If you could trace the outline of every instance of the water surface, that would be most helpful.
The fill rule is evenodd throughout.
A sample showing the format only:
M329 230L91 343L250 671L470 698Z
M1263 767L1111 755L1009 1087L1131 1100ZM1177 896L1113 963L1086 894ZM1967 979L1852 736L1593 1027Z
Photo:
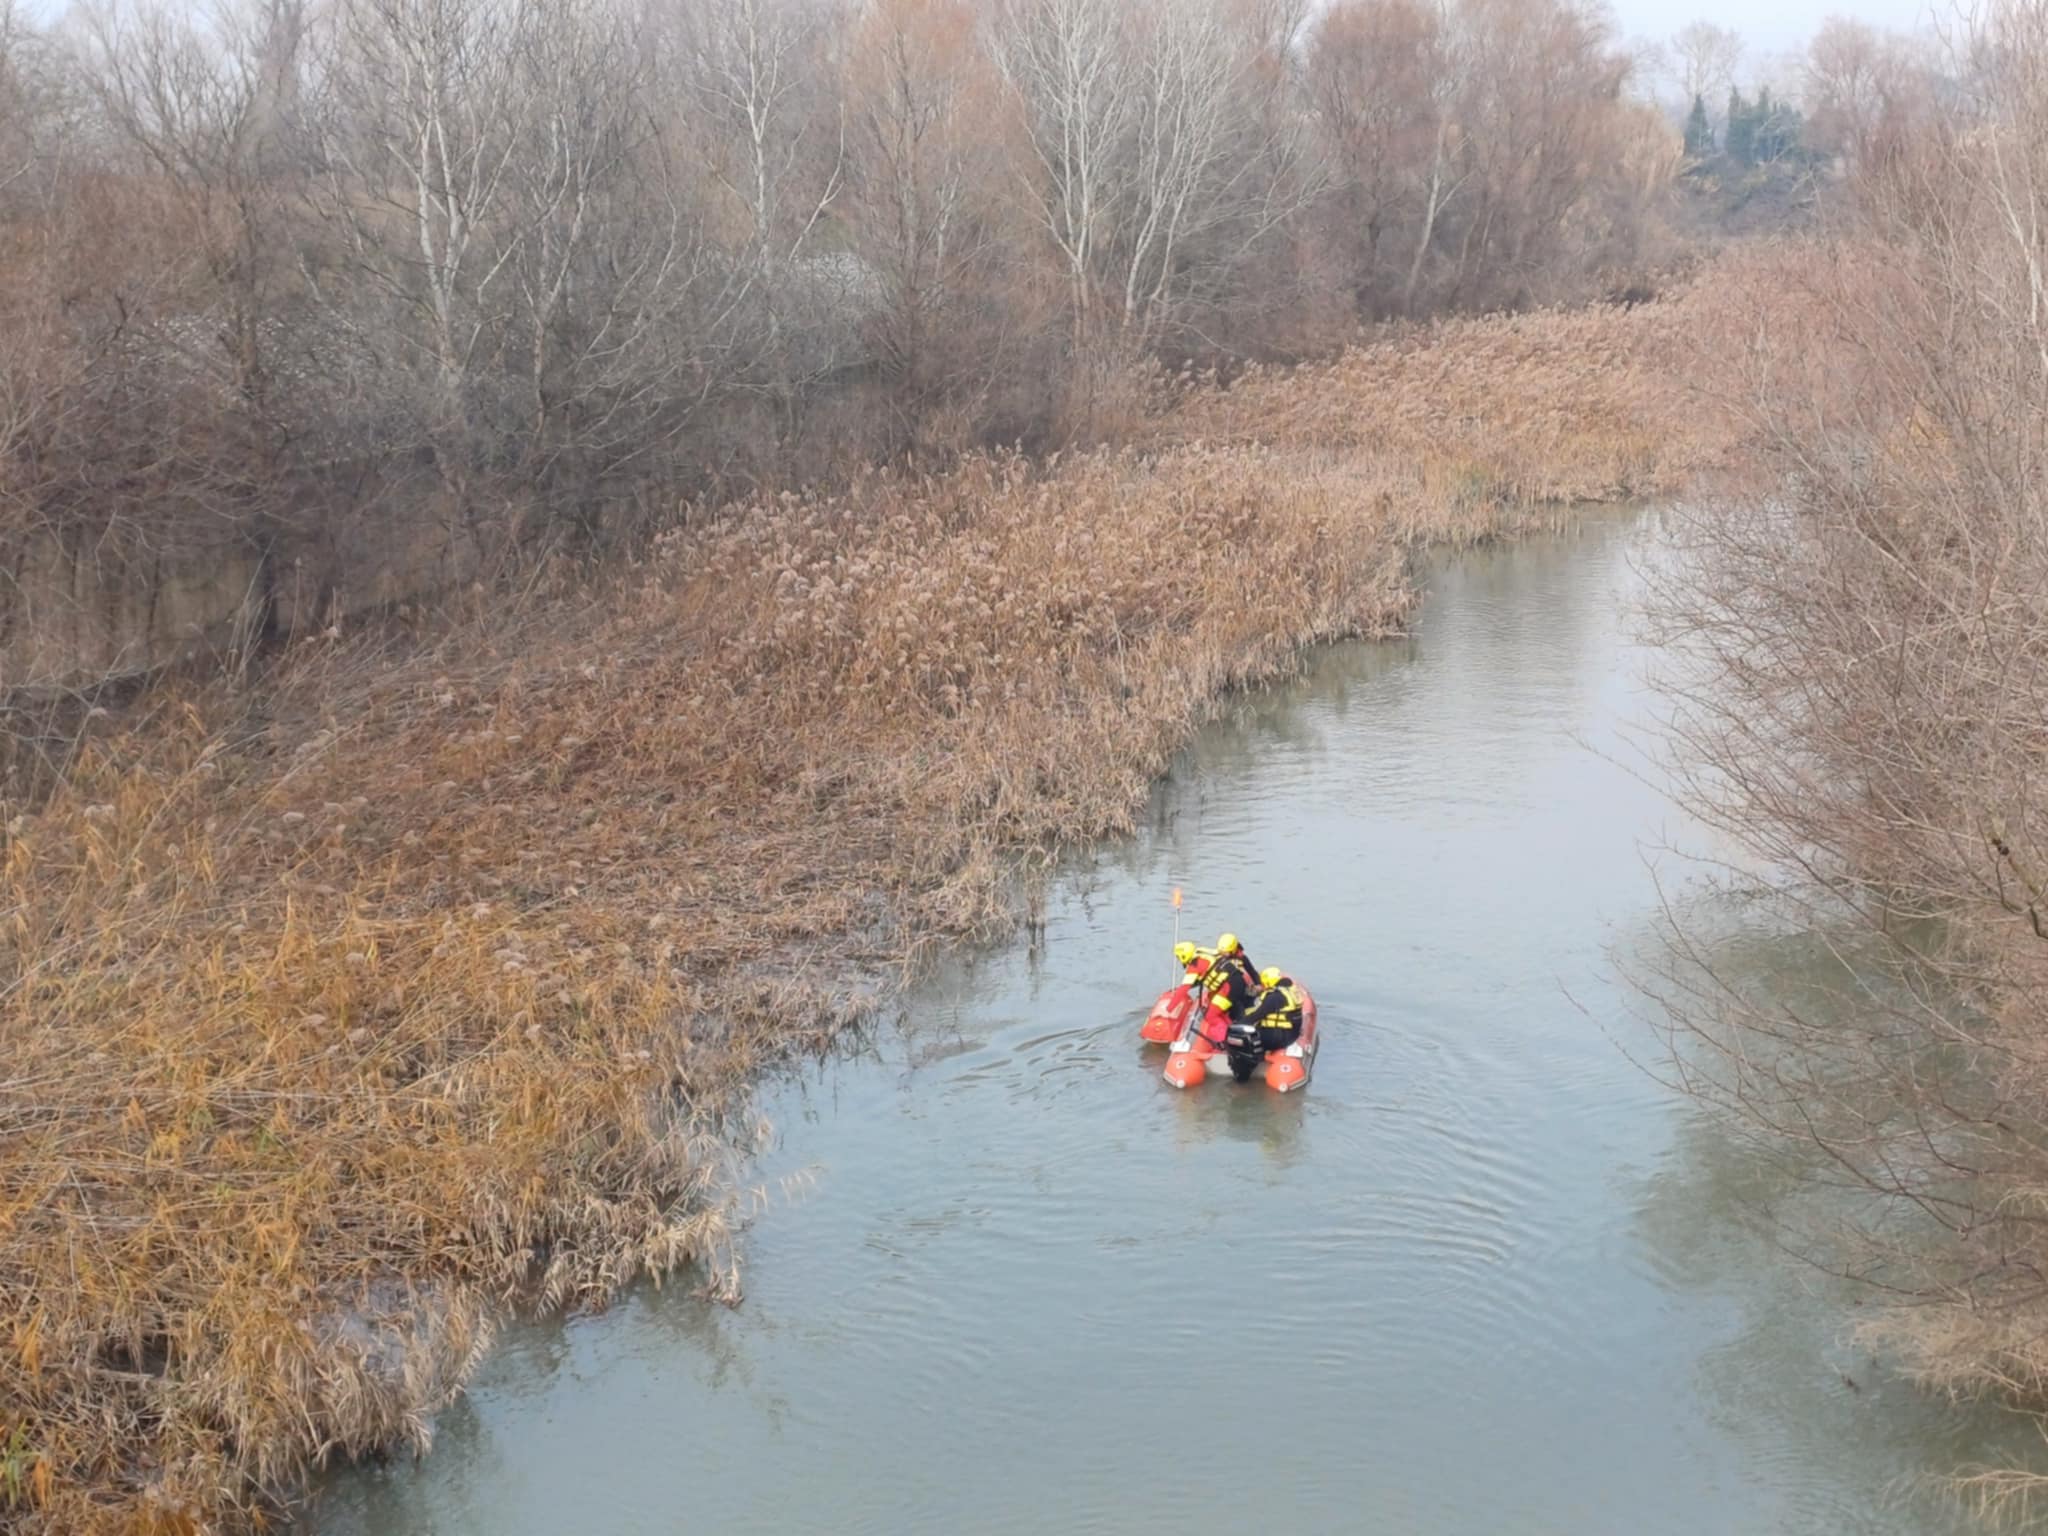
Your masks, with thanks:
M921 990L872 1051L775 1090L781 1138L762 1179L815 1169L811 1192L764 1214L749 1236L746 1303L731 1311L672 1288L637 1292L606 1316L515 1331L441 1426L430 1459L332 1482L310 1522L324 1536L518 1536L576 1532L1205 1533L1384 1531L1449 1536L1627 1533L1937 1533L1965 1526L1945 1504L1901 1489L1996 1445L1996 1431L1920 1400L1839 1342L1844 1299L1780 1253L1752 1211L1771 1177L1627 1059L1654 1046L1615 962L1653 939L1658 883L1686 878L1660 845L1696 837L1627 765L1625 732L1657 712L1625 633L1644 521L1601 519L1576 534L1466 556L1441 568L1412 641L1336 647L1199 738L1155 797L1147 833L1077 866L1053 891L1042 943L962 960ZM1257 963L1288 967L1316 991L1326 1040L1311 1089L1289 1098L1218 1082L1176 1094L1135 1039L1142 1012L1169 977L1173 885L1199 938L1234 928Z

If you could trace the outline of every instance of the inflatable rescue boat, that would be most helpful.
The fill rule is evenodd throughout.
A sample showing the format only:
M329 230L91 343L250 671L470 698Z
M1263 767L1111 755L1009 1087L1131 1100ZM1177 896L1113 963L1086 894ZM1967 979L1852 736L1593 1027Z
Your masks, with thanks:
M1193 1088L1211 1076L1230 1077L1241 1082L1259 1078L1276 1091L1287 1092L1307 1085L1319 1040L1316 1004L1307 989L1295 983L1303 998L1303 1022L1299 1040L1280 1052L1263 1054L1233 1032L1226 1013L1204 1002L1199 1008L1195 988L1180 983L1158 998L1140 1033L1145 1041L1169 1046L1163 1077L1176 1088Z

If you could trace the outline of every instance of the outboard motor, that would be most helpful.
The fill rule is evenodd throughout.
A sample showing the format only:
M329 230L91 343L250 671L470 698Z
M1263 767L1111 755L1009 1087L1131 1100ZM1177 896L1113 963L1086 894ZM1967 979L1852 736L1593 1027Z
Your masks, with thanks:
M1246 1082L1264 1059L1259 1029L1233 1022L1229 1027L1224 1043L1228 1063L1233 1079L1240 1083Z

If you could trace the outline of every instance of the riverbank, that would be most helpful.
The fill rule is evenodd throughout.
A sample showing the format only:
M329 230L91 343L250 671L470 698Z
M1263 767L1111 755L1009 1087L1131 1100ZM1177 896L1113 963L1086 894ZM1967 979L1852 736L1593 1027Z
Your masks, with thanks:
M828 1040L894 990L936 943L990 932L1015 915L1016 874L1066 845L1127 831L1151 780L1223 693L1286 672L1314 642L1397 630L1416 601L1407 561L1418 546L1505 534L1584 499L1666 493L1725 452L1734 430L1687 398L1677 360L1706 300L1695 293L1636 308L1456 324L1358 350L1332 365L1187 391L1148 420L1138 445L1041 464L978 456L937 477L873 473L840 492L699 512L604 586L548 589L405 641L337 638L301 652L254 692L166 695L107 727L50 802L7 823L0 996L11 1046L0 1176L0 1283L16 1334L1 1354L7 1523L32 1531L232 1527L292 1498L315 1460L416 1440L513 1306L599 1305L630 1279L701 1263L713 1287L737 1293L729 1246L746 1088L767 1060Z

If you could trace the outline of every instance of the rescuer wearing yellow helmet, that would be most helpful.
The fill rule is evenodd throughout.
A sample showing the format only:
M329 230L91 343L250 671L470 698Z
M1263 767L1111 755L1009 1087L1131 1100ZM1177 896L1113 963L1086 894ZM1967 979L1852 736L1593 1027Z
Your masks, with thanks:
M1267 968L1258 976L1262 989L1249 1008L1239 1015L1240 1026L1245 1029L1257 1028L1260 1049L1268 1053L1285 1049L1299 1040L1304 1018L1304 998L1294 980L1276 968Z
M1215 960L1208 973L1210 978L1209 990L1221 993L1221 1005L1236 1012L1240 1018L1257 993L1257 974L1235 933L1225 933L1220 936L1215 949Z
M1223 981L1216 969L1217 955L1214 950L1199 947L1188 941L1177 942L1174 949L1175 960L1184 970L1183 984L1208 993Z

